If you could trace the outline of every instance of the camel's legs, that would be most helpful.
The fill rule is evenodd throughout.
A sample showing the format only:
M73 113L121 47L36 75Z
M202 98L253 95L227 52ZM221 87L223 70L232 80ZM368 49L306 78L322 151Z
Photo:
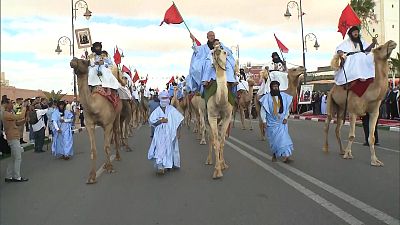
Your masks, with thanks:
M107 124L104 128L104 150L106 155L105 160L106 158L106 161L104 165L104 169L106 169L106 171L110 173L113 172L113 167L110 160L111 151L110 150L111 141L113 130L113 124ZM117 138L115 130L114 129L115 144L116 146L119 141Z
M251 100L250 103L248 107L249 121L249 129L252 130L253 130L252 121L252 106L251 102L252 104Z
M382 166L384 165L381 161L380 162L376 156L375 151L375 138L374 134L376 127L376 123L378 119L379 113L377 112L373 112L375 113L370 113L369 122L369 136L368 140L370 148L371 156L371 165L374 166Z
M95 126L91 120L87 116L85 117L89 119L86 120L86 127L87 129L90 142L91 149L90 156L92 164L87 183L90 184L96 183L96 167L97 153L95 139L94 130L95 132Z
M216 116L212 117L208 113L208 118L210 126L212 138L211 138L213 146L214 146L215 154L215 169L213 175L214 180L223 176L222 171L221 165L220 150L220 145L218 135L218 125L217 118Z
M121 134L120 133L120 115L119 112L115 119L113 124L112 125L111 132L113 133L115 140L116 155L115 160L119 161L121 159L119 151L120 149ZM104 140L106 141L106 139ZM106 143L108 142L104 142Z
M222 169L226 169L229 167L226 163L224 157L224 152L225 134L227 130L231 120L231 113L227 113L224 118L222 122L222 125L220 135L220 149L221 165Z
M337 142L338 140L338 143L340 151L340 155L343 155L344 153L343 146L341 140L341 130L343 123L343 111L339 113L338 111L337 116L337 123L335 131Z
M325 122L324 126L325 142L323 147L323 151L326 153L328 153L329 149L328 142L328 138L329 132L330 122L332 118L331 114L328 114L326 119Z
M208 131L209 143L209 149L207 159L205 164L208 165L212 165L213 163L212 157L213 145L214 143L212 133ZM210 128L208 125L208 130L210 130Z
M351 148L355 138L355 126L357 115L352 113L350 113L349 116L350 120L350 124L349 139L347 146L345 150L345 154L343 156L344 159L352 159L353 157Z
M245 130L246 129L245 124L245 115L244 108L240 106L239 105L240 119L241 117L242 130Z
M199 132L201 135L200 145L205 145L206 143L206 133L205 120L205 116L203 112L199 108L199 120L200 132Z
M259 122L259 126L261 138L262 141L265 141L265 131L263 125L263 123L260 112L261 110L261 106L259 102L259 97L257 94L255 97L255 103L257 115Z

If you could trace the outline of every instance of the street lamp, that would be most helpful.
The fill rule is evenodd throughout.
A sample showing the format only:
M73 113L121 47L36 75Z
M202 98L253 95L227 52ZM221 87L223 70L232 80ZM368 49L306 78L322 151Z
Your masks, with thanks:
M67 45L69 42L70 51L70 55L72 55L72 43L70 38L66 36L61 36L63 37L60 37L58 41L57 48L55 50L56 53L59 54L63 51L62 50L60 47L60 43L62 45Z
M75 44L74 27L74 20L76 20L76 12L79 8L84 9L82 8L86 8L86 10L84 14L82 15L88 20L90 19L91 15L92 12L88 9L88 4L83 0L77 0L74 5L74 0L71 0L71 4L72 12L71 10L72 17L71 21L72 27L71 25L72 31L72 56L75 57L74 44ZM73 87L74 93L74 97L77 98L76 77L75 73L73 74L74 78L74 89Z
M307 40L312 41L316 40L315 41L314 46L313 46L317 51L320 46L318 43L316 35L313 33L307 33L309 34L305 35L305 51L307 51Z

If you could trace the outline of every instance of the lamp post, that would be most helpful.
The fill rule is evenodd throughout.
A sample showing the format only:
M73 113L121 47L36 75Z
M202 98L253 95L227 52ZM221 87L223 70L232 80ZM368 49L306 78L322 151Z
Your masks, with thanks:
M305 41L304 47L305 45L305 51L307 51L307 40L311 41L315 41L313 48L314 47L317 51L320 46L318 43L316 35L313 33L308 33L307 36L306 34L304 39Z
M80 8L86 8L86 10L84 14L82 15L88 20L90 19L91 15L92 12L88 9L88 4L83 0L77 0L74 5L74 0L71 0L71 10L72 8L71 14L72 14L71 18L71 22L72 26L71 25L72 31L72 56L75 57L75 53L74 48L75 48L74 43L75 45L74 24L74 20L76 20L76 11ZM76 99L77 95L76 80L76 76L73 72L74 80L74 96Z
M72 42L70 38L66 36L61 36L63 37L60 37L58 41L57 48L55 50L56 53L59 54L63 51L62 50L60 47L60 43L62 45L65 45L69 43L70 51L70 55L72 55Z

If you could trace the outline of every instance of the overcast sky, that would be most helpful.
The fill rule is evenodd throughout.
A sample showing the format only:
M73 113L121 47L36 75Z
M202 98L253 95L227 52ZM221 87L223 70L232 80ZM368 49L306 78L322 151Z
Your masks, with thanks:
M74 28L90 28L92 41L101 41L104 49L111 53L116 44L126 56L122 60L122 64L138 70L140 77L149 74L149 86L162 88L172 75L187 75L192 53L190 35L183 24L159 26L167 10L173 2L164 0L132 0L128 1L118 0L109 1L101 0L86 0L93 15L88 21L83 16L85 9L78 9ZM61 46L63 52L59 56L55 52L58 38L65 35L71 38L71 0L1 0L1 71L5 73L12 86L31 89L56 90L72 93L72 70L69 66L70 57L68 45ZM289 48L289 53L283 55L290 64L302 65L301 27L296 8L291 8L292 17L288 20L283 16L286 10L287 1L255 0L222 0L218 1L210 0L195 1L191 0L175 0L176 4L191 31L202 44L206 43L206 33L210 30L215 31L216 35L226 46L240 46L240 63L244 64L249 61L253 64L265 64L270 62L271 53L278 50L273 34L276 33L277 37ZM307 41L306 66L308 71L314 70L319 66L328 66L336 45L342 41L342 37L337 31L337 25L341 12L349 1L339 0L304 0L303 5L304 17L304 34L313 33L317 36L321 47L316 51L313 47L314 41ZM78 58L83 54L83 50L75 47L75 54Z

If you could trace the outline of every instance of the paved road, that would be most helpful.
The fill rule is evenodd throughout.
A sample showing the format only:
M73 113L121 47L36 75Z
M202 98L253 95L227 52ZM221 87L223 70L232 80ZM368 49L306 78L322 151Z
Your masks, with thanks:
M63 161L52 158L49 153L35 154L31 151L23 153L23 174L31 179L25 183L0 183L1 204L0 224L9 225L46 225L97 224L101 225L124 224L175 224L189 225L206 224L220 225L297 224L399 224L400 213L399 192L399 137L397 132L380 131L381 146L377 151L378 156L386 165L380 169L369 166L370 154L368 148L355 143L353 149L354 160L344 160L339 157L337 147L332 129L330 137L331 150L329 154L324 154L321 149L322 143L322 123L308 121L290 120L290 131L295 145L294 162L290 165L271 162L267 143L258 140L258 131L234 129L226 147L226 159L230 166L221 180L211 180L213 167L204 165L208 148L199 145L194 136L189 130L184 129L180 140L182 168L168 173L162 177L156 176L152 163L146 159L147 151L150 142L148 126L141 127L129 141L135 151L122 153L122 162L112 162L117 172L113 174L101 174L96 185L85 185L89 169L89 145L86 132L78 133L74 138L76 155L71 161ZM363 138L361 128L357 127L356 141L362 144ZM97 129L97 147L102 146L102 130ZM101 168L104 155L100 149L97 168ZM3 178L7 159L1 161L1 173ZM344 127L343 136L347 135L348 127Z

